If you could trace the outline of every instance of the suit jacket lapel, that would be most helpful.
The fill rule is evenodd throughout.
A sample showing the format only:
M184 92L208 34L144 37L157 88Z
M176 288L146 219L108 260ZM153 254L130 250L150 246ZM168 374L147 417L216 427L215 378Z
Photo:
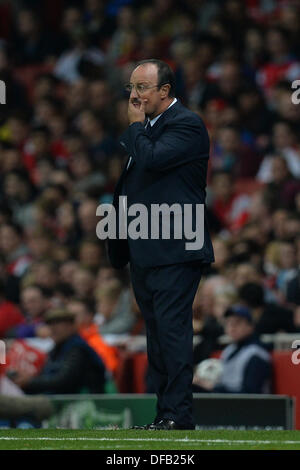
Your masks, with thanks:
M161 129L169 118L173 116L173 115L177 113L178 108L182 106L179 100L177 98L177 102L165 111L159 118L152 127L151 130L151 136L154 137L159 134L159 133Z
M165 120L172 116L172 115L177 113L178 108L182 106L180 101L177 98L177 102L172 106L165 111L150 129L147 129L147 131L150 136L150 137L154 137L159 134L159 132L164 125L165 124ZM121 184L128 171L130 171L133 166L134 166L135 162L133 158L129 155L126 162L117 185L118 188ZM146 120L144 124L145 126L147 121Z
M134 159L130 156L129 156L126 162L125 169L124 175L125 174L132 168L132 167L135 163ZM148 121L147 120L144 124L146 129L146 131L149 135L150 137L152 134L152 128Z

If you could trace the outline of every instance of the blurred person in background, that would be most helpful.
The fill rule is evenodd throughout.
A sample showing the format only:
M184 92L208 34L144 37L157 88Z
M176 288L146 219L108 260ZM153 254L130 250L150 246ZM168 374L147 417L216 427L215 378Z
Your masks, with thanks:
M94 349L101 358L105 365L106 369L110 371L114 375L117 371L119 364L119 355L118 350L116 347L108 345L103 339L99 331L98 326L94 321L94 316L95 314L94 307L90 301L82 299L72 298L66 305L67 310L74 314L76 323L78 327L78 332L83 339Z
M22 280L22 279L12 274L7 273L7 272L5 268L5 262L0 257L0 279L4 286L5 291L7 299L12 302L18 305L19 305L20 301L20 288Z
M240 227L248 219L248 211L250 203L249 195L237 193L234 188L234 176L229 172L224 170L214 171L212 178L212 183L211 181L213 197L211 208L213 213L221 223L224 229L231 230L236 227Z
M239 63L232 60L226 60L220 65L220 69L217 84L217 89L215 93L215 96L223 100L227 103L236 106L237 104L237 97L239 96L239 92L242 90L245 80L242 75L241 71L241 67Z
M81 152L73 153L69 160L69 168L71 172L73 179L73 197L75 198L82 199L85 194L90 194L96 196L101 194L106 181L103 171L104 170L100 171L99 165L94 162L88 152Z
M254 192L251 196L250 204L249 209L249 216L247 222L248 224L254 223L260 227L268 238L272 229L272 206L270 202L265 195L264 190L260 188Z
M223 170L231 173L238 178L254 178L258 170L261 160L261 156L256 148L242 141L241 131L236 125L227 124L229 125L224 125L218 129L216 139L212 151L212 157L211 166L213 170Z
M90 101L91 110L93 111L103 118L105 122L110 124L110 128L114 123L110 121L113 119L112 110L110 106L111 102L111 96L113 96L113 92L110 87L108 82L104 79L96 79L90 81L89 89Z
M214 265L212 269L214 273L214 274L218 274L222 275L226 272L228 262L230 258L230 252L229 245L226 241L219 237L215 237L212 241L214 247L215 261Z
M294 242L297 246L298 240L300 233L300 214L296 211L291 211L288 216L286 226L286 241ZM296 245L297 252L299 251Z
M87 149L92 158L92 161L96 164L98 168L103 166L108 158L116 149L115 141L109 133L101 112L99 114L91 109L85 109L78 115L77 127L87 144Z
M97 274L96 283L96 288L104 287L107 283L109 284L111 280L118 279L119 275L118 271L113 268L110 264L103 263L103 264L99 269Z
M67 117L73 121L78 116L81 111L85 109L88 98L88 79L80 78L75 81L67 86L65 94L65 108ZM70 153L72 153L72 147L74 151L75 142L78 146L82 140L82 136L74 134L74 129L72 129L70 133L68 133L66 137L67 143L67 147ZM82 148L77 148L78 151Z
M136 20L136 16L135 12L130 5L125 5L118 11L116 19L117 23L117 27L112 36L108 46L107 57L109 63L115 64L124 62L133 59L138 59L136 54L138 45L137 39L137 35L135 31Z
M82 298L89 298L93 293L95 285L95 281L93 273L88 269L84 268L84 267L80 265L77 267L75 267L73 274L71 274L72 278L71 285L77 297Z
M8 116L6 116L5 128L6 134L3 140L6 140L16 147L21 153L23 159L24 156L24 149L27 142L28 137L30 129L30 126L28 120L28 116L21 110L24 108L16 108L19 110L14 112L10 112Z
M227 307L237 299L236 291L232 283L225 276L213 275L201 282L196 294L193 307L193 319L194 335L199 335L200 343L195 346L193 351L194 359L194 364L199 362L209 357L212 352L218 348L218 338L224 334L224 328L223 315Z
M46 338L49 334L49 330L47 326L45 326L45 314L51 305L51 290L50 292L46 289L36 284L26 287L21 290L21 305L24 317L24 321L21 325L16 326L8 332L9 337L19 338L38 337Z
M33 127L28 137L28 140L24 148L23 159L23 163L30 176L31 181L35 182L35 173L38 161L43 160L52 160L53 156L51 152L50 137L50 132L47 126L40 124Z
M61 307L63 306L73 298L75 297L75 293L70 284L62 282L58 282L55 287L53 294L52 301L53 307Z
M73 84L84 75L82 68L83 63L90 65L96 69L103 65L105 56L99 47L95 47L90 42L86 28L81 24L71 30L69 35L70 41L70 45L68 49L61 54L55 64L54 75L58 78L68 83Z
M103 191L108 196L110 201L112 201L114 188L117 182L121 175L124 163L122 162L122 158L120 155L116 155L111 158L110 159L107 163L106 169L107 175L107 177L106 184Z
M232 277L234 284L237 289L241 288L245 284L251 282L258 283L262 285L264 293L264 297L265 301L270 302L278 302L278 298L277 291L274 278L269 274L263 262L258 265L249 261L241 262L233 267Z
M36 63L49 60L53 58L55 52L54 47L55 42L50 36L50 31L45 31L42 27L40 19L36 13L32 10L23 8L18 12L16 20L16 34L14 40L16 60L19 65L24 65Z
M199 334L200 343L195 346L193 354L194 356L194 365L210 357L213 352L219 348L219 339L224 333L224 313L229 306L237 300L237 294L232 284L228 283L215 288L214 301L211 312L208 314L202 314L202 321L197 330L194 327L194 335L197 331L198 336ZM201 300L200 302L200 312L201 310ZM200 290L200 297L201 295L201 288Z
M41 98L48 97L54 97L56 96L57 86L60 82L54 77L52 73L48 72L41 72L37 77L35 82L35 86L33 92L33 99L35 102Z
M135 320L135 317L131 309L131 300L130 291L124 288L121 282L116 279L107 282L104 286L99 288L95 293L97 302L97 317L100 327L100 331L102 335L115 334L124 334L130 332Z
M270 89L278 81L283 78L290 80L294 79L299 75L300 65L293 53L291 53L290 46L290 40L289 35L286 29L280 26L271 26L266 33L266 48L268 55L268 60L258 69L257 76L257 82L262 88L269 99Z
M264 290L261 284L256 282L247 282L240 287L238 293L240 301L250 309L254 324L255 331L257 335L266 334L274 334L280 332L294 333L298 331L293 318L293 312L285 307L272 302L265 301L264 296Z
M277 274L278 255L280 242L285 241L289 241L289 234L287 231L290 212L286 208L282 207L277 208L273 209L271 216L271 237L265 247L264 262L265 260L265 270L273 274Z
M48 229L55 237L59 234L59 227L57 221L57 212L59 208L64 202L64 201L67 196L67 192L64 186L60 185L48 184L42 191L36 202L36 210L35 217L36 225L41 225L44 229Z
M53 235L46 230L41 227L35 226L36 227L31 227L31 231L28 231L27 236L27 244L29 248L30 253L34 261L41 261L47 259L51 259L53 255L54 243L54 239Z
M300 192L300 181L294 178L289 170L288 164L285 158L279 155L277 155L272 158L271 175L271 180L267 185L265 189L266 197L268 197L274 207L278 207L279 203L282 207L283 204L286 208L294 208L295 198L296 194Z
M116 130L120 135L125 131L128 126L128 118L127 113L128 103L127 99L123 98L118 100L115 105L115 120L114 125Z
M269 393L271 388L272 369L271 358L269 353L258 339L254 333L255 330L252 317L248 308L238 304L234 304L225 311L225 330L231 341L231 342L223 351L220 357L221 362L223 366L223 370L220 378L215 385L208 384L205 380L194 377L194 392L199 392L208 391L218 393Z
M71 200L65 200L59 207L56 213L56 217L58 228L57 232L57 236L59 243L72 249L76 248L81 238L80 235L79 223L74 205Z
M82 236L95 236L98 219L96 215L96 211L98 206L98 202L94 199L87 199L83 200L79 206L78 211L79 226L82 234Z
M239 122L242 130L248 134L248 137L252 143L257 145L259 148L263 147L264 142L268 142L272 124L274 119L271 112L267 107L262 94L258 88L253 84L249 84L242 89L238 96Z
M42 156L42 158L37 160L32 173L32 180L36 189L38 193L42 192L48 185L52 183L51 178L52 174L55 170L55 162L47 156L45 157Z
M8 274L11 274L17 277L22 277L30 265L32 261L29 251L24 239L22 227L17 224L10 222L2 225L0 228L0 252L5 262L5 268Z
M105 3L101 0L86 0L84 3L83 21L86 26L87 30L91 43L101 47L106 46L115 28L115 20L113 16L107 17L105 10Z
M23 168L21 154L20 152L12 143L3 141L5 142L1 142L0 154L0 158L1 170L5 173L15 170L22 170Z
M67 6L62 12L61 19L60 17L61 22L60 26L61 40L62 44L64 44L63 50L67 49L70 45L72 31L76 30L81 25L82 21L82 13L81 9L74 4L73 6L72 4Z
M272 134L273 153L266 155L262 161L256 177L259 181L266 182L272 181L272 167L273 157L277 154L284 157L288 165L288 168L294 178L299 178L300 174L300 150L299 139L297 135L297 131L288 121L279 121L273 125Z
M291 98L291 89L290 82L286 81L284 86L276 93L274 104L273 99L269 102L269 106L275 107L276 118L279 119L284 120L288 122L294 126L297 126L300 118L300 111L299 106L295 106ZM298 79L298 74L296 74L295 79Z
M292 279L287 282L286 291L286 300L288 304L293 306L300 305L300 236L298 235L295 240L295 244L297 256L297 267L298 267L297 271L295 275ZM298 324L299 326L299 321Z
M60 281L67 284L72 285L74 277L74 275L76 271L79 267L79 262L74 259L69 259L61 264L59 268L59 275Z
M10 207L14 215L13 220L26 230L33 222L34 218L34 207L33 203L35 192L32 183L29 178L27 173L24 170L16 169L6 172L4 172L2 181L3 185L2 191L3 193L3 198L8 207Z
M89 393L103 393L106 380L105 369L103 362L96 352L78 335L74 314L64 309L48 310L45 320L49 328L51 337L55 343L54 348L50 351L46 363L41 371L37 376L33 377L28 373L20 372L13 378L14 383L20 387L27 394L57 394L78 393L82 392Z
M241 262L236 265L234 271L234 275L233 279L234 285L238 288L240 287L247 282L261 282L262 278L261 274L256 267L252 264L248 262Z
M277 277L276 281L276 285L280 292L286 296L288 282L292 279L297 275L297 267L298 267L297 263L296 248L293 242L285 241L287 242L281 242L279 248L279 261Z
M104 247L101 243L97 238L83 239L79 246L79 261L83 268L87 269L96 274L99 267L103 262L105 258L105 254Z
M28 278L32 277L33 282L41 287L49 290L50 291L54 290L58 282L58 277L57 266L53 258L46 260L41 260L32 264L29 270L28 274ZM24 283L26 283L27 275L24 279Z
M25 319L21 311L17 305L7 299L6 291L4 282L0 279L0 338L4 338L8 332L20 325L24 323Z

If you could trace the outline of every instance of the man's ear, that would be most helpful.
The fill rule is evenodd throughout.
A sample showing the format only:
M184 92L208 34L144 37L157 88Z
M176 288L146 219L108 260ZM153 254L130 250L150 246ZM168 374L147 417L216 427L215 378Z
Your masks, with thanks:
M161 91L161 96L162 98L166 98L168 96L170 88L170 84L164 84L163 86L162 84Z

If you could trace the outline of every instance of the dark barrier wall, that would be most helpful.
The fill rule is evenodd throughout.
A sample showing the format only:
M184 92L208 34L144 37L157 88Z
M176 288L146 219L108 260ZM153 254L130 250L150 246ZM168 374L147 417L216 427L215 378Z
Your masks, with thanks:
M194 399L194 410L197 428L214 428L221 427L225 428L266 429L294 429L294 400L287 396L257 395L231 395L217 394L213 396L204 394L195 394ZM156 399L154 395L141 395L127 394L125 395L109 395L55 396L51 397L55 408L55 414L42 426L51 427L57 427L86 429L108 427L128 428L133 425L138 425L153 421Z

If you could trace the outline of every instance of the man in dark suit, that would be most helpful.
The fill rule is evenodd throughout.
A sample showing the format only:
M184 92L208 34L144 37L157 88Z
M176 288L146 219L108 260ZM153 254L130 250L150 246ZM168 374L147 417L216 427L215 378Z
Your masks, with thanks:
M175 82L173 73L167 64L159 60L151 59L139 63L132 73L127 89L130 93L128 108L129 127L120 140L130 156L115 190L114 205L119 217L128 211L128 236L126 240L118 231L117 238L108 240L108 252L113 267L122 268L130 261L131 279L137 302L144 316L147 330L147 348L150 376L157 395L157 414L152 424L139 427L143 429L194 429L192 406L193 350L192 304L204 267L215 261L204 210L207 167L209 155L209 138L205 127L200 117L187 109L175 98ZM140 233L137 234L137 222L131 236L129 227L137 208L134 204L143 205L148 215L140 218ZM159 217L152 207L161 209ZM165 228L167 234L171 236L162 236ZM191 242L192 234L195 240Z

